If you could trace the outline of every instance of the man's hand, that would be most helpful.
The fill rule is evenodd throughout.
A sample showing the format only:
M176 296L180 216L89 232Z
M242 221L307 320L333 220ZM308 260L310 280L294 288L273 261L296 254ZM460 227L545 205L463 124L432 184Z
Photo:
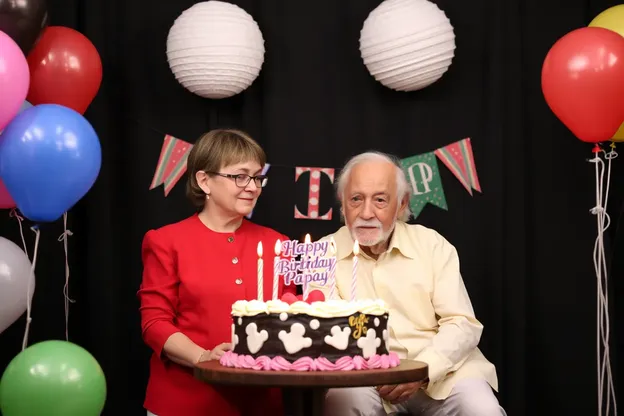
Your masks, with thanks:
M232 349L231 343L223 343L218 345L210 351L205 351L200 358L199 362L214 360L218 360L222 357L224 353Z
M394 404L402 402L408 399L421 388L423 382L411 382L413 383L408 383L396 385L392 385L378 386L377 389L379 394L381 398L386 400Z

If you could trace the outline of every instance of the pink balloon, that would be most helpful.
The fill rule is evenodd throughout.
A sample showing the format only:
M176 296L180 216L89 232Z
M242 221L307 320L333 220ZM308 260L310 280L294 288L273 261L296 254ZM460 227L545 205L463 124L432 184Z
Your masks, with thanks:
M26 98L28 92L30 81L30 74L27 61L19 46L5 33L0 31L0 131L15 117Z
M2 181L1 179L0 182L0 209L11 209L16 207L16 205Z

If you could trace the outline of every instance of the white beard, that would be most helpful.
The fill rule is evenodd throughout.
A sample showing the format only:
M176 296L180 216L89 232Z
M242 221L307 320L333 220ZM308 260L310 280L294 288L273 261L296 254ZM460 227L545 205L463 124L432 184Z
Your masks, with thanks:
M353 239L358 241L359 245L368 247L377 245L386 242L391 235L395 227L396 221L392 223L391 227L388 230L384 231L381 223L377 221L366 222L357 219L353 225L349 227L350 232ZM364 226L375 227L377 228L373 233L369 232L358 232L358 226ZM369 236L374 233L376 236Z

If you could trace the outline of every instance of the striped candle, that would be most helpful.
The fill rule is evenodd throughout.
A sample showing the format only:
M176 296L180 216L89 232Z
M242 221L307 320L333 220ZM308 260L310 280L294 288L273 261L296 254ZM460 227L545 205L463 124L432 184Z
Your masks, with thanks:
M306 301L308 297L310 289L309 287L309 283L306 277L306 281L303 282L303 294L302 298L305 302ZM311 239L310 234L306 234L304 240L304 244L306 244L306 249L308 244L311 244Z
M353 255L354 253L353 260L352 277L351 296L351 300L353 303L356 299L357 285L357 268L358 264L359 246L358 241L356 240L353 247Z
M281 250L281 242L278 238L275 245L275 253L273 269L273 289L272 298L274 301L278 299L279 281L279 273L278 269Z
M264 297L263 294L263 261L262 257L263 251L262 247L262 243L260 240L257 247L258 260L257 267L257 299L262 302Z

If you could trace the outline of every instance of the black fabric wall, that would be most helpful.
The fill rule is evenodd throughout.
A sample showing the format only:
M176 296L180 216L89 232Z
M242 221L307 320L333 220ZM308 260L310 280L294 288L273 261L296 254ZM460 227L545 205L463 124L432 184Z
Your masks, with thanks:
M51 24L74 27L90 37L100 52L104 66L104 83L86 115L99 133L103 149L103 168L94 189L70 213L71 298L70 340L86 347L101 363L109 382L106 415L141 415L149 352L141 340L136 292L141 278L140 243L145 232L192 214L181 181L166 199L161 188L148 191L165 132L193 143L200 134L216 126L247 129L264 147L274 167L253 219L298 239L308 232L316 239L340 226L338 215L331 221L294 220L293 207L297 201L305 210L307 183L294 183L294 166L340 167L350 156L373 148L405 157L432 150L470 136L483 193L471 196L442 164L440 168L449 210L427 206L416 221L441 231L459 250L464 277L477 314L485 326L480 348L497 366L501 390L500 397L510 416L539 414L596 415L595 327L596 301L592 252L596 231L595 218L588 210L594 206L594 167L588 161L592 147L575 139L548 109L540 90L541 63L552 44L570 30L587 25L593 16L617 2L604 0L571 0L561 1L513 0L436 1L455 25L457 49L451 69L437 84L416 93L398 93L381 86L368 73L359 55L358 42L362 22L380 0L333 1L249 0L233 1L249 12L261 26L267 50L261 75L245 93L227 100L211 101L189 94L175 80L166 63L165 40L172 22L194 1L50 0ZM30 341L64 338L64 260L60 222L43 227ZM624 187L620 159L616 161L609 209L614 213L608 239L621 255L613 264L611 292L622 295L624 232L618 219ZM24 326L23 318L0 336L0 371L19 352ZM0 233L18 243L17 222L0 212ZM614 295L614 328L623 314ZM327 189L321 203L338 207Z

